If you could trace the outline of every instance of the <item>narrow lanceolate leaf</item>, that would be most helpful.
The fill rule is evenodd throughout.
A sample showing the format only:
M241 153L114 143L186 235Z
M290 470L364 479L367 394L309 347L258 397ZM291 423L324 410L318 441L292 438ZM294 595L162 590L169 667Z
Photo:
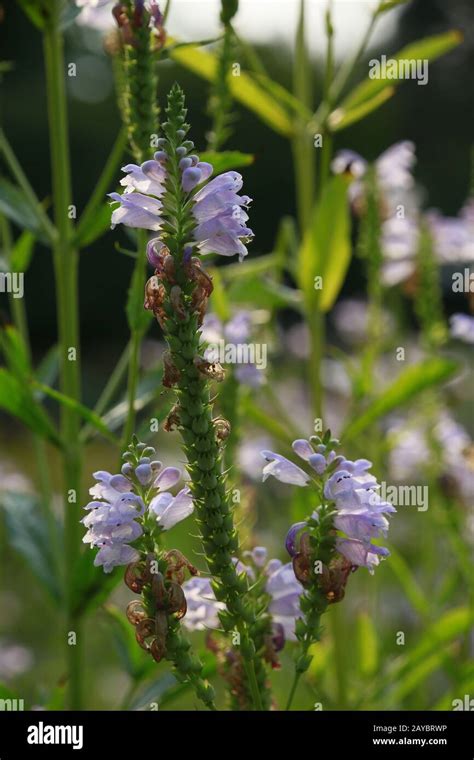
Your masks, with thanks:
M222 151L218 152L212 151L200 153L200 161L211 163L214 169L214 176L227 171L236 169L251 165L254 161L254 155L243 153L239 151Z
M23 558L34 573L35 578L40 580L52 598L59 603L62 597L62 591L60 583L60 571L56 564L54 554L51 550L51 543L47 526L42 515L40 505L34 495L9 492L4 492L0 499L0 507L5 511L7 532L10 543Z
M87 422L106 438L115 444L119 443L113 434L99 416L95 412L74 399L59 392L39 382L34 382L34 388L57 401L61 405L71 409L76 412Z
M31 230L40 240L45 240L43 229L43 222L21 189L17 187L8 180L4 178L0 178L0 211L21 229Z
M388 57L397 61L404 60L425 60L432 62L459 45L463 40L462 34L456 30L452 30L445 33L428 37L410 44L405 47L397 53ZM347 112L370 100L383 90L406 80L394 78L388 78L382 75L391 70L387 66L387 72L381 71L379 77L373 79L369 77L358 85L345 99L341 105L342 109Z
M451 360L440 358L433 358L407 368L402 372L394 382L359 415L357 419L349 423L342 437L346 441L355 437L372 424L396 408L413 400L422 392L439 384L452 377L458 368L457 363Z
M33 432L50 441L57 446L61 447L61 440L46 412L33 397L31 388L28 383L15 377L12 373L4 368L0 368L0 408L7 412L21 421Z
M73 244L79 248L83 248L90 245L104 234L110 229L111 221L111 209L109 201L104 203L88 214L87 218L78 229Z
M350 261L351 251L349 210L347 200L348 179L342 175L337 175L329 180L325 187L323 194L314 211L310 227L306 231L298 256L298 266L299 286L303 293L305 304L308 311L318 307L322 312L330 309L337 297L344 281Z
M241 72L239 77L229 76L229 87L233 98L254 112L260 119L277 132L287 137L293 134L293 124L286 108L273 96L266 91L248 74ZM173 49L170 53L171 58L194 73L208 81L214 82L217 75L217 57L211 53L203 50L197 46L187 46Z
M10 262L11 270L15 272L25 273L29 267L34 250L35 241L35 237L33 233L27 230L19 236L12 249Z
M28 378L30 371L30 363L28 349L19 331L12 325L6 325L0 332L0 347L8 368L15 377L21 380Z
M395 701L400 700L420 684L436 669L441 666L448 653L447 648L457 639L471 629L474 619L474 613L466 607L459 607L448 611L424 630L417 643L407 654L396 659L386 675L378 679L374 692L370 697L373 702L380 700L385 691L393 689Z
M377 109L392 97L396 89L392 86L387 86L372 97L362 103L350 108L338 108L330 114L328 121L328 126L332 132L340 131L364 118Z

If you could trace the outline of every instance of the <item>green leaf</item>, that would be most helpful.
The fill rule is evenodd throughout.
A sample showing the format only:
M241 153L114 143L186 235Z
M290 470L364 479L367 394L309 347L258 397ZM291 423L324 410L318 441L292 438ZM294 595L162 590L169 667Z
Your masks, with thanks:
M432 672L442 665L449 655L448 648L454 641L469 631L474 621L474 612L464 607L459 607L448 611L426 628L423 634L417 638L418 643L405 655L398 658L385 676L379 679L370 700L376 703L382 698L387 688L393 690L391 696L395 702L399 702L422 683Z
M77 616L81 616L86 613L90 612L104 602L123 578L123 569L115 568L111 573L107 574L103 571L103 568L94 566L94 553L89 549L80 554L75 567L73 589L73 598L75 602L73 612Z
M20 6L33 24L39 29L44 29L47 17L44 4L48 0L17 0Z
M458 46L463 40L462 34L455 29L447 32L422 39L408 45L397 53L390 56L390 59L401 60L426 59L431 62ZM373 79L369 77L358 85L345 99L340 107L345 111L349 111L371 99L387 87L392 87L404 80L398 80L382 78Z
M20 420L35 433L49 440L58 447L62 446L61 440L46 412L37 402L32 395L32 389L30 385L17 379L6 368L0 368L0 407Z
M56 344L49 349L42 359L36 369L35 377L38 382L50 386L56 381L59 371L59 346Z
M28 378L30 373L30 362L28 349L19 331L12 325L8 324L4 328L0 330L0 346L8 367L14 376L21 380Z
M291 445L294 438L288 430L287 426L271 415L263 410L261 406L254 403L250 397L244 397L241 402L243 419L246 418L267 432L278 441L287 446L289 451L291 451Z
M254 163L255 158L253 154L248 154L237 151L221 151L219 152L211 151L200 153L200 160L212 164L214 171L214 175L231 170L248 166Z
M87 422L106 438L117 446L119 442L100 417L94 411L72 398L42 383L36 381L33 386L43 393L57 401L60 404L76 412Z
M395 409L413 400L419 394L427 389L440 384L452 376L458 368L457 363L451 360L440 358L433 358L409 367L401 373L395 381L358 416L358 418L349 423L341 437L345 441L354 438L379 419Z
M286 108L282 107L278 101L264 90L252 77L242 71L238 77L230 75L228 81L229 90L234 98L252 111L265 123L277 132L287 137L292 135L293 131L292 120L288 114ZM171 58L181 65L209 82L213 82L217 79L218 60L215 55L196 46L178 47L170 51Z
M62 591L60 583L60 570L56 563L55 556L51 549L50 536L37 499L33 495L14 492L3 492L0 496L0 506L4 509L6 516L6 527L10 544L25 560L33 572L36 578L40 580L55 602L60 603L62 598Z
M430 605L426 596L419 586L417 581L408 564L398 552L392 547L390 547L390 562L387 564L399 582L408 600L411 604L414 610L423 618L428 618L430 610Z
M395 87L388 86L384 89L372 97L361 104L349 109L338 108L330 114L328 121L328 125L331 131L336 132L344 129L362 119L381 106L395 94Z
M43 232L42 221L40 217L23 192L8 180L2 177L0 180L0 212L3 213L21 229L26 229L34 232L37 238L44 241L45 237Z
M131 332L145 330L153 319L153 313L149 310L144 309L143 303L144 299L144 278L143 271L141 266L135 266L132 276L127 298L126 311L129 327Z
M20 272L24 273L28 270L34 250L35 236L29 231L24 231L18 238L13 247L11 253L10 264L12 272Z
M370 678L377 670L379 661L378 654L378 635L375 629L372 619L365 611L358 615L356 622L356 635L358 651L358 655L357 659L359 671L363 677Z
M350 261L352 247L350 239L350 220L347 198L348 178L342 175L338 175L331 178L325 186L323 194L314 211L311 225L305 234L298 255L298 267L299 285L303 293L306 307L309 313L315 308L325 311L329 310L336 299L343 284ZM318 276L322 277L322 290L315 289L315 279Z
M312 116L312 112L310 108L284 87L270 78L265 73L257 72L252 74L259 85L294 116L298 117L303 120L309 122Z
M89 213L86 220L77 230L73 241L75 246L79 248L84 248L90 245L110 229L111 221L111 215L112 211L109 202L105 202L97 208Z
M104 608L112 633L112 639L123 667L134 681L138 682L155 670L156 666L152 658L146 655L137 643L135 635L135 630L125 616L123 611L111 605L106 605Z
M253 276L249 278L240 278L234 281L228 289L228 297L231 302L235 304L242 304L249 303L258 305L258 308L266 309L270 310L289 307L297 309L301 308L301 294L294 289L280 284L269 278L262 277L257 279Z

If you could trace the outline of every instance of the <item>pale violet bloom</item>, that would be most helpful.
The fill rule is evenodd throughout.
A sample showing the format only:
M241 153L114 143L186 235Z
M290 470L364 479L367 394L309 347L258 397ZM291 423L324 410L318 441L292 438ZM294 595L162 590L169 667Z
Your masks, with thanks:
M263 482L271 475L281 482L294 485L305 486L310 482L310 477L302 469L286 458L276 453L264 449L261 454L268 464L263 467Z
M234 377L243 385L256 389L265 383L265 373L255 363L247 360L251 357L250 351L254 344L250 342L253 326L259 319L262 312L255 315L250 311L243 308L234 312L227 321L223 321L213 313L206 313L201 330L201 339L208 344L203 356L210 362L219 362L225 365L228 350L235 355L236 359L234 371Z
M266 592L272 597L268 608L274 623L282 626L286 640L296 641L295 624L297 619L303 617L300 608L300 598L304 591L303 587L296 578L293 570L292 563L283 564L277 560L273 560L267 565L266 572L268 577L265 588Z
M426 215L433 241L436 256L440 263L444 264L459 263L469 263L474 262L474 198L469 198L456 217L446 217L435 210L429 211Z
M415 185L412 171L416 160L414 143L407 141L401 141L391 146L378 157L374 163L377 179L389 216L394 214L399 204L406 201L408 194L412 193ZM349 195L352 201L356 204L361 201L364 195L364 185L362 179L367 172L368 164L359 154L350 150L342 150L337 153L332 162L331 167L334 173L350 173L354 178L349 190ZM408 202L407 206L414 205Z
M150 503L149 508L156 516L159 527L163 530L168 530L192 514L194 507L190 490L187 486L175 496L168 492L158 494Z
M320 476L324 476L329 468L329 475L324 483L324 497L329 502L333 502L335 513L333 520L334 528L344 534L344 538L338 539L338 550L355 565L361 564L371 571L381 556L388 556L388 550L372 545L372 540L387 536L389 525L386 515L397 511L390 502L381 498L378 492L380 487L376 479L369 471L373 464L369 460L362 458L353 461L337 455L334 450L328 450L324 444L313 445L312 440L298 439L292 443L293 450L303 460ZM269 463L264 468L264 479L270 475L283 482L306 487L310 479L303 470L289 460L272 452L261 452ZM287 535L285 545L291 557L297 555L300 538L308 523L298 522L291 526ZM311 517L318 519L317 508ZM351 556L362 561L352 562Z
M449 321L450 325L450 333L452 337L470 344L474 344L474 317L466 314L458 313L451 316Z
M208 182L191 197L192 210L196 223L193 239L186 242L195 244L200 253L214 253L226 256L238 255L240 261L247 255L246 243L252 239L254 233L246 224L249 218L246 212L251 200L248 196L239 195L243 182L241 175L234 171L228 171ZM120 204L112 210L111 227L121 223L133 228L140 228L160 232L163 222L161 214L166 177L166 154L162 149L154 153L154 158L139 165L129 164L122 168L126 175L120 182L125 189L123 194L110 193L111 202ZM183 155L179 165L182 172L181 181L183 190L189 194L209 179L214 168L208 162L200 162L197 155Z
M336 548L352 565L367 568L373 575L375 567L379 565L380 559L389 556L388 550L383 547L353 539L346 539L338 538L336 541Z
M406 420L402 418L392 421L388 431L388 438L392 445L389 457L389 464L391 479L402 483L422 483L426 467L434 455L429 444L429 439L434 439L440 453L436 455L438 472L450 481L460 497L469 506L474 498L474 468L472 454L474 444L467 430L450 415L447 411L443 410L434 424L429 427L425 419Z
M382 271L382 281L389 286L393 286L408 279L415 271L415 260L419 245L420 236L418 220L410 217L401 217L393 216L382 222L382 228L381 245L384 256L384 261Z
M193 504L189 489L185 486L175 497L170 491L183 477L180 469L173 467L163 467L163 463L148 456L142 456L133 463L125 461L120 474L112 474L106 471L98 471L93 475L97 482L89 491L93 499L84 508L89 512L81 521L87 530L82 542L99 549L94 561L95 566L103 566L105 572L109 573L116 566L136 561L140 556L138 549L133 545L143 534L142 519L147 511L151 511L156 517L157 526L162 530L168 530L193 512ZM154 454L154 449L141 444L146 453Z
M224 603L217 601L213 592L210 579L197 576L195 576L184 583L182 587L186 598L187 606L187 612L182 622L187 629L191 631L213 629L217 629L219 626L218 612L225 609Z
M335 306L331 315L337 330L346 343L351 344L360 344L367 341L369 324L369 312L368 303L364 300L353 298L347 298L338 302ZM390 333L393 329L394 325L392 316L389 312L383 311L381 315L384 333Z

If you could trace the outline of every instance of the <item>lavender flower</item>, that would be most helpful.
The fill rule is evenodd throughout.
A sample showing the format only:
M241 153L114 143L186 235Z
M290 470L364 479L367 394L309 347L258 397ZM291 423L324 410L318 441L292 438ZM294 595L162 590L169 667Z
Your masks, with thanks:
M217 601L213 592L210 579L197 576L185 582L182 587L186 597L187 605L187 612L183 622L186 628L191 631L211 629L217 629L219 625L218 612L225 609L225 605L221 602Z
M375 477L368 472L372 465L369 460L363 459L352 461L336 455L335 450L322 443L313 444L312 440L297 439L292 444L294 452L309 465L319 477L325 476L323 493L326 500L334 504L335 514L333 520L333 527L345 535L336 539L336 549L355 566L365 566L372 573L374 568L379 562L379 557L388 556L388 550L373 544L371 540L387 536L389 524L385 515L397 511L390 503L381 499L378 493L379 486ZM269 463L265 466L263 472L264 480L270 475L283 482L307 487L312 478L290 460L265 450L262 454ZM296 556L298 549L298 536L307 523L301 522L291 526L286 539L286 547L291 556ZM318 520L317 509L311 519Z
M470 344L474 344L474 317L462 313L452 314L449 321L450 323L450 331L452 337L463 341Z
M409 141L401 141L391 146L379 156L374 163L378 182L386 207L387 216L392 216L401 202L406 202L406 194L414 190L414 182L412 171L415 161L415 145ZM349 191L351 200L357 205L363 199L364 191L362 179L368 168L367 162L356 152L348 150L342 150L337 153L332 162L332 169L335 174L349 172L354 178Z
M296 578L291 563L284 564L277 560L272 560L266 570L268 577L265 587L266 592L272 597L268 609L274 623L282 626L286 640L296 641L295 626L296 620L302 616L300 608L300 598L303 592L303 587Z
M291 563L284 565L278 558L267 561L268 553L265 547L256 547L250 552L245 553L244 558L252 564L247 564L233 557L233 561L240 573L245 573L255 582L257 572L264 578L264 590L270 597L268 609L274 625L281 626L286 640L296 640L295 631L295 623L297 618L301 616L299 601L303 588L294 575ZM218 615L221 610L225 609L225 605L217 601L213 592L210 579L199 577L194 577L182 585L187 601L187 614L183 621L184 625L191 631L209 629L218 629L220 625Z
M142 444L136 444L136 454L130 454L122 469L122 473L113 475L106 471L99 471L93 474L97 483L88 491L94 499L84 507L90 513L80 521L88 529L82 541L99 550L94 561L94 566L103 566L104 572L109 573L115 566L126 565L139 559L140 555L139 549L132 546L143 534L143 526L146 521L154 531L168 530L193 512L193 504L189 489L184 487L175 497L169 491L182 477L181 471L174 467L164 467L160 461L152 460L155 450Z
M251 335L254 318L252 312L242 309L233 313L229 320L223 322L213 313L206 313L201 330L201 336L204 342L210 344L203 354L207 361L214 362L226 363L225 356L221 358L220 351L222 346L222 353L226 355L226 346L229 344L237 349L235 354L238 358L238 347L245 349ZM251 388L259 388L265 381L264 372L253 362L247 362L247 350L241 355L245 357L243 363L236 363L234 375L238 382Z
M208 180L214 170L210 163L199 161L199 156L183 154L180 163L182 187L185 193L190 195L195 225L191 238L188 242L194 244L202 254L215 253L225 256L238 255L240 262L247 254L246 244L253 236L253 231L245 225L249 217L245 210L251 202L250 197L238 195L243 183L241 175L234 171L229 171L215 178L195 192L196 188ZM158 231L162 229L162 199L165 191L166 169L166 154L160 150L155 153L153 158L140 165L130 164L122 167L127 176L120 181L125 188L124 194L112 193L108 195L119 204L112 212L112 227L120 223L132 227Z

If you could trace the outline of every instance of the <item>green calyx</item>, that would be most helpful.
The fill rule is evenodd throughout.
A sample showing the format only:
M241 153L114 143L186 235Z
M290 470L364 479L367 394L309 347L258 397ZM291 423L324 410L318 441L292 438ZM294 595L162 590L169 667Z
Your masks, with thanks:
M156 63L155 38L149 24L149 14L146 10L140 24L134 24L134 11L131 5L128 14L130 21L129 27L133 34L133 45L125 40L123 56L124 76L122 81L125 88L123 95L124 116L128 131L130 148L137 163L141 163L149 157L152 136L157 133L159 125L158 119L159 111L156 103L158 80L156 73Z

